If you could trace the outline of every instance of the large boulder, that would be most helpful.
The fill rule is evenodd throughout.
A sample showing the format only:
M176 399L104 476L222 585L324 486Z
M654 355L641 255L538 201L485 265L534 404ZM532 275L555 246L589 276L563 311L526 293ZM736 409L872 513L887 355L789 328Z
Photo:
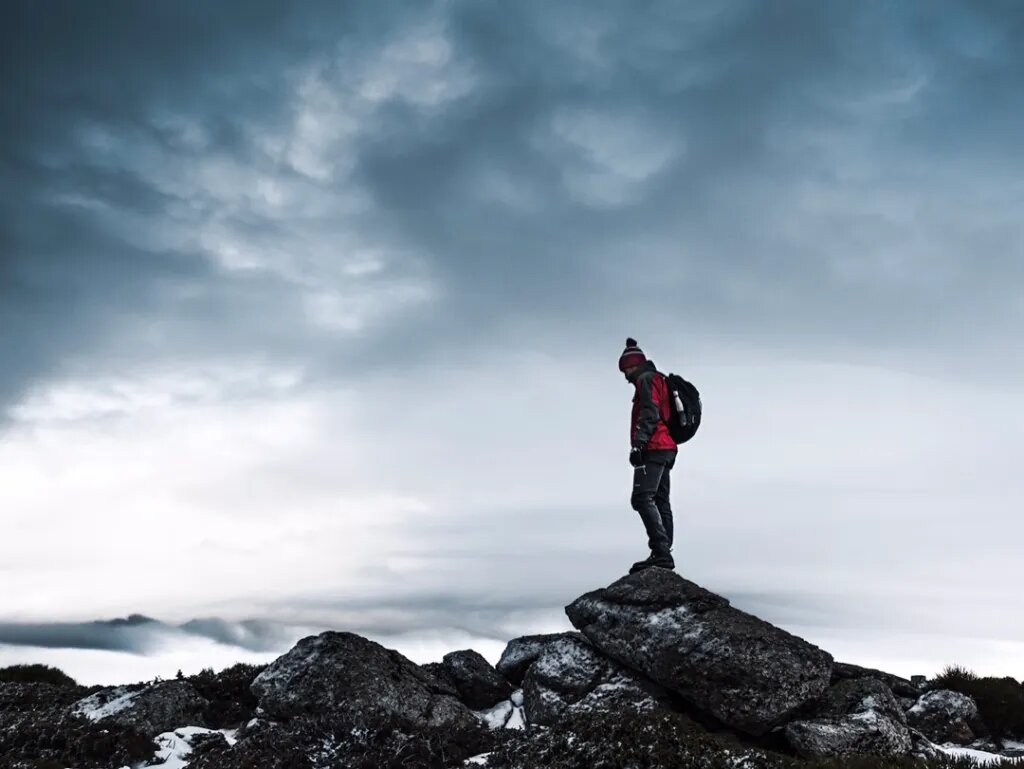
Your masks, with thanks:
M122 686L105 688L74 703L71 708L72 714L81 715L93 722L112 723L131 727L150 738L186 725L201 725L208 702L197 691L191 683L184 681L169 681L145 686Z
M496 666L497 671L507 679L517 685L521 685L529 668L549 643L568 637L581 637L580 633L572 632L564 633L528 635L516 638L509 641Z
M848 679L873 678L885 683L894 695L898 698L912 698L916 701L921 693L921 687L909 680L883 671L863 667L849 663L835 662L833 666L832 677L832 682Z
M421 665L420 669L434 678L438 685L445 691L449 690L456 691L455 682L448 668L441 662L434 662Z
M392 714L418 726L446 726L469 727L476 724L473 715L458 699L456 690L428 673L399 653L352 633L329 631L302 639L288 652L276 660L254 680L251 687L262 709L275 718L288 719L304 714L328 712L337 709L351 713Z
M924 693L906 713L908 723L936 743L947 743L968 744L985 731L976 703L970 696L950 690L939 690Z
M814 718L794 721L785 726L785 736L798 753L807 758L820 758L861 754L869 754L891 757L908 755L914 747L902 709L889 687L880 680L871 678L851 678L841 680L827 691L820 700Z
M598 711L634 712L656 709L668 694L663 689L601 654L583 638L567 635L547 643L540 655L529 668L523 684L524 708L527 719L531 724L552 725L569 715Z
M481 710L491 708L500 702L508 700L514 688L481 654L472 650L460 650L444 655L442 663L429 666L431 673L452 685L456 690L461 701L473 710Z
M785 631L731 606L727 599L710 592L668 570L654 568L618 580L606 588L583 595L565 609L570 620L598 650L678 694L689 703L735 729L757 736L786 721L795 711L824 692L829 685L833 660L827 652Z

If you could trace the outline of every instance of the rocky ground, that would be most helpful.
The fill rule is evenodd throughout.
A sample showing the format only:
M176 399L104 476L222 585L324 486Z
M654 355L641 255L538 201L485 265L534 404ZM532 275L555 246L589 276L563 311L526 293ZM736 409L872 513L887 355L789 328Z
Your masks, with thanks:
M990 720L970 695L927 681L912 682L887 673L837 662L826 651L730 605L728 601L666 570L650 569L575 599L565 610L577 632L512 639L495 668L473 650L454 652L424 667L355 633L329 632L306 638L266 668L238 665L225 671L131 686L85 689L65 679L0 681L0 768L81 769L156 766L202 769L294 769L431 767L668 769L678 767L745 769L820 766L973 766L979 762L1013 762L1024 755L1020 734L1007 733L1006 696ZM1019 682L1001 679L1008 692Z

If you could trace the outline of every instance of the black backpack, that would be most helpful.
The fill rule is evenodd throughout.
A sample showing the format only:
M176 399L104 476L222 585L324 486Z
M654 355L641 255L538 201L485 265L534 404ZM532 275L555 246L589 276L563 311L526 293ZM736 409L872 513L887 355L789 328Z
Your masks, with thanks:
M696 434L701 422L702 406L699 392L695 386L678 375L669 373L666 377L670 401L671 418L666 422L670 435L678 445L687 442Z

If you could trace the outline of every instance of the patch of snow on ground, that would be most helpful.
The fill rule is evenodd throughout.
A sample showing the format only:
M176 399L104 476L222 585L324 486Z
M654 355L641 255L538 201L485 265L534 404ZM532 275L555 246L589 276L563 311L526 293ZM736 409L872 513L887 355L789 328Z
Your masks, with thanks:
M940 745L935 746L944 753L954 757L964 757L969 758L976 763L982 765L986 765L1002 761L1015 762L1024 762L1024 759L1016 758L1009 758L996 754L969 748L949 745L946 746Z
M134 701L142 690L130 690L126 687L115 687L117 688L97 692L77 702L72 708L72 712L84 716L92 721L97 721L121 712L131 707Z
M191 726L185 726L172 731L160 734L155 739L159 747L152 761L138 766L155 767L162 767L166 769L184 769L188 764L188 757L192 751L190 738L202 734L219 733L223 735L230 745L236 741L236 730L225 729L221 730L213 730L201 727Z
M860 706L863 710L875 710L879 708L879 703L877 699L874 695L868 695L862 699Z
M505 727L513 708L511 701L500 702L489 710L479 711L474 712L487 726L491 730Z
M760 765L760 763L755 756L749 753L740 753L727 749L723 749L723 753L731 765L737 769L748 769Z
M464 761L464 766L483 766L487 764L490 753L483 753L469 758Z
M505 725L505 729L526 729L526 721L524 711L522 707L515 707L509 719Z
M877 725L880 719L878 712L874 710L868 710L862 712L851 714L847 717L851 720L857 721L865 724L871 726Z
M523 700L522 689L514 691L510 699L499 703L490 709L482 711L475 711L475 715L485 723L489 729L509 728L520 729L525 728L525 719L522 706Z

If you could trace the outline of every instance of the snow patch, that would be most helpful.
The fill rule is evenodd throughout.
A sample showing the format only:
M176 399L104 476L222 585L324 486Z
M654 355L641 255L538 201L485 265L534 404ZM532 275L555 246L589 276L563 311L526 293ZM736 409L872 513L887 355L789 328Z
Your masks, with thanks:
M1003 761L1020 763L1024 762L1024 758L1010 758L1001 755L975 749L951 745L937 745L934 746L944 753L953 757L965 757L970 759L980 765L987 765L997 763Z
M186 726L173 731L160 734L155 739L159 747L150 766L164 767L166 769L182 769L188 765L187 757L193 751L189 739L199 734L215 733L215 730L192 726Z
M214 730L195 726L186 726L167 732L159 734L154 738L158 748L151 760L137 764L132 767L125 766L120 769L149 769L153 767L161 767L165 769L183 769L188 766L188 757L192 751L190 740L198 735L221 733L230 746L237 742L237 730L229 729Z
M509 719L505 725L505 729L519 729L521 730L526 728L526 721L524 709L521 707L515 707Z
M510 717L513 706L510 701L504 701L487 710L481 711L476 711L475 715L487 725L489 729L494 729L503 728Z
M487 710L474 712L474 715L486 724L490 730L504 728L525 729L525 718L523 712L523 694L521 689L514 691L509 700L504 701Z
M130 689L124 686L99 691L79 701L72 706L72 713L81 715L92 721L98 721L114 715L130 708L143 689Z
M492 754L488 752L489 753L484 753L473 756L465 760L463 764L465 766L485 766L488 762L488 757Z

